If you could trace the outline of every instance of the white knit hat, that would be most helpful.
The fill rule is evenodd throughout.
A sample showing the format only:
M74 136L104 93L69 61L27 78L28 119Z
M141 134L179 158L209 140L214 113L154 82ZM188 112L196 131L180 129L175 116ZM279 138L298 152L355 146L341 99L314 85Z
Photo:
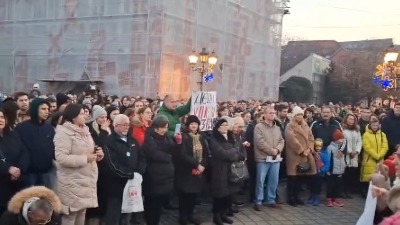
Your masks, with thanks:
M294 116L299 114L303 114L304 116L304 113L303 108L302 110L299 106L295 106L292 111L292 115Z
M95 120L100 117L103 116L107 116L107 113L105 109L98 105L94 105L96 106L93 106L92 113L92 118Z

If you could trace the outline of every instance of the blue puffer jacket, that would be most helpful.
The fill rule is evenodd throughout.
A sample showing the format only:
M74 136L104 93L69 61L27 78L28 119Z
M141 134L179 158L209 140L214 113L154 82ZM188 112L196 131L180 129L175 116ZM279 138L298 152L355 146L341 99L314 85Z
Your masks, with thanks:
M321 168L319 173L323 176L324 175L328 172L329 172L330 168L331 155L332 154L328 152L327 148L323 148L321 151L320 157L323 164L322 168Z

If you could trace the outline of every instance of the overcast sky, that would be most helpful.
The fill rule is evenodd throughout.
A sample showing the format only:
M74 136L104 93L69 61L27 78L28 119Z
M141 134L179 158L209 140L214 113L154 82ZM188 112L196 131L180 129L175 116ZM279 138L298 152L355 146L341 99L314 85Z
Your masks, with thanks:
M400 0L291 0L289 4L291 14L284 17L283 26L283 36L290 36L312 40L324 40L326 39L344 41L387 38L393 38L396 44L400 44Z

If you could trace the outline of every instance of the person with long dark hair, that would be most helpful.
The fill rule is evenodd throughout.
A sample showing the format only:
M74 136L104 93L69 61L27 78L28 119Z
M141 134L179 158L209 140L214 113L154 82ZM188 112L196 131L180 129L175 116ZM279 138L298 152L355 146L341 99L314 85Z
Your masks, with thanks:
M6 117L7 121L7 126L11 127L10 128L10 129L14 129L17 123L17 117L19 109L19 108L16 102L12 100L11 100L4 102L1 107L4 111L4 116Z
M85 120L84 111L81 105L75 104L70 104L65 108L63 117L62 124L57 127L54 139L55 149L55 155L57 170L57 194L60 198L64 210L62 220L62 225L84 225L85 219L86 209L91 208L98 207L97 192L97 185L98 173L97 162L103 160L104 154L101 147L96 147L88 128L85 124Z
M0 108L0 185L0 215L6 211L8 201L10 200L13 195L19 191L24 187L24 183L23 178L28 168L29 164L29 154L24 146L21 141L18 134L14 131L11 131L6 119L4 110Z

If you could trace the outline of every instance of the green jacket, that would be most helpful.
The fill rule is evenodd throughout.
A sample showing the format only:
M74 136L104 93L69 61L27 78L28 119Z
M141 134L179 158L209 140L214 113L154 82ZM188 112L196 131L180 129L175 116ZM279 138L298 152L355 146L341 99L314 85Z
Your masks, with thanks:
M174 110L171 110L167 109L165 105L163 104L159 110L157 115L163 115L167 117L169 121L168 134L168 136L173 137L174 137L176 124L179 124L180 122L179 118L185 115L190 113L191 107L191 97L186 104L182 106L178 107Z

